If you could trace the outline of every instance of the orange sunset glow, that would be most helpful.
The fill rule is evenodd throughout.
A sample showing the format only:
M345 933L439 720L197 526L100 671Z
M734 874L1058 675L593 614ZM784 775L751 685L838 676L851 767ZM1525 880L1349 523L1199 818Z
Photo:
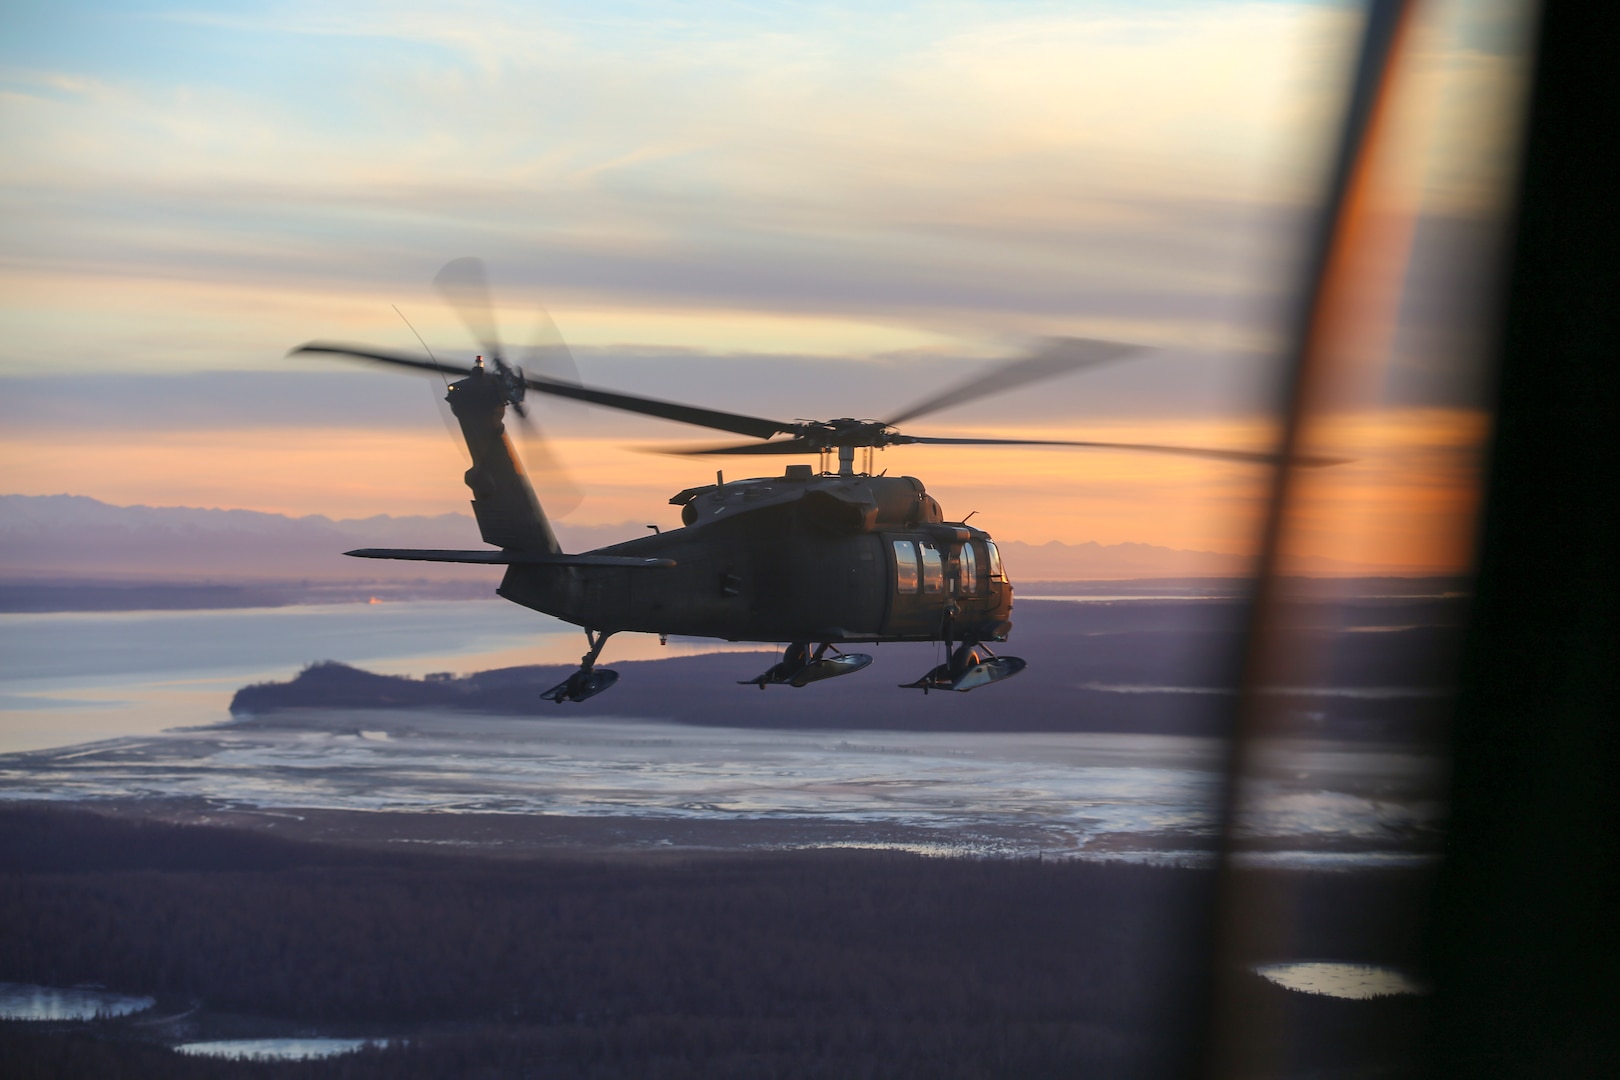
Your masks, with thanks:
M80 492L111 503L232 507L293 515L320 514L335 518L466 513L465 461L424 405L422 430L266 429L128 437L108 432L58 446L8 438L0 442L19 494ZM896 448L878 454L875 468L922 477L952 517L978 511L974 520L1001 538L1031 542L1146 542L1190 550L1242 553L1251 545L1263 477L1262 468L1155 454L1049 448ZM1300 553L1412 571L1449 571L1466 564L1483 417L1475 411L1412 411L1348 417L1334 424L1322 451L1350 460L1312 473L1299 525ZM641 452L608 436L551 440L548 445L585 498L563 521L588 525L676 525L680 516L667 497L684 487L713 480L712 461ZM1083 432L1060 430L972 431L983 436L1071 438L1263 449L1268 432L1261 423L1174 422L1089 425ZM731 478L771 473L770 458L730 458L717 460ZM1341 520L1345 507L1354 507L1352 529ZM546 475L536 475L537 488L546 501Z

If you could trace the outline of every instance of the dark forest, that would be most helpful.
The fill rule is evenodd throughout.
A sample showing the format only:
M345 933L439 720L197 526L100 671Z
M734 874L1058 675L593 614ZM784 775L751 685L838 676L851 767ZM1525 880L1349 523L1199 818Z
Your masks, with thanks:
M127 821L79 811L15 808L0 815L0 980L58 985L97 984L201 1012L176 1028L144 1028L125 1019L73 1025L0 1023L0 1054L9 1076L82 1076L556 1076L757 1077L1161 1075L1174 1072L1209 875L1197 870L1034 860L933 859L888 852L826 851L621 859L472 857L293 842L231 829ZM1407 960L1399 919L1422 883L1411 874L1291 875L1303 935L1324 955L1381 962ZM1287 993L1254 978L1251 992L1290 1011L1313 1036L1284 1050L1298 1065L1350 1060L1391 1064L1417 1019L1411 999L1347 1002ZM280 1020L286 1032L392 1036L392 1046L325 1061L272 1065L181 1058L168 1049L196 1024L236 1015Z

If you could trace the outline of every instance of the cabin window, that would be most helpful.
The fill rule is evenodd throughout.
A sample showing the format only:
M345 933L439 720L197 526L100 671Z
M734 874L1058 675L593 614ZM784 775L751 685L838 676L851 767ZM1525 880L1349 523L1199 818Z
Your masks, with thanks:
M894 540L893 544L896 573L896 591L901 594L916 593L918 589L918 569L915 544L909 540Z
M1007 579L998 549L993 542L986 541L985 545L988 557L989 578L993 581L1005 582Z
M973 596L977 591L977 559L974 547L970 542L962 545L959 561L959 592L965 596Z
M933 544L924 542L919 544L922 561L922 583L924 592L934 594L944 592L944 571L942 555Z

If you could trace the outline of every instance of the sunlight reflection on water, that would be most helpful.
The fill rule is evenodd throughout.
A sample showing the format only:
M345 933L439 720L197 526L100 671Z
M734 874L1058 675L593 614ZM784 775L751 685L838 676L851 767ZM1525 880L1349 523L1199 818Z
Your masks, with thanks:
M32 1021L90 1020L99 1017L117 1017L141 1012L152 1007L156 1000L150 997L122 995L94 989L78 988L65 989L30 984L0 983L0 1019Z
M172 727L214 723L224 716L234 691L249 683L288 680L310 661L335 660L385 674L464 673L533 664L577 662L584 641L578 628L498 599L484 601L421 601L375 604L297 605L279 608L189 611L0 614L0 752L45 748L129 735L151 735ZM613 660L648 659L750 648L726 643L672 640L666 647L645 634L615 637L610 654Z

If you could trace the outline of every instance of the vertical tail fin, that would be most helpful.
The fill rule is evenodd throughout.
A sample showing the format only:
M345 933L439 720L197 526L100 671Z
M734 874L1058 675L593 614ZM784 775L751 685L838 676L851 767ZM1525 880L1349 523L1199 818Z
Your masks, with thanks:
M561 549L529 481L507 437L503 419L508 400L499 378L480 369L450 385L447 399L459 423L473 462L464 479L474 495L472 505L484 542L509 550L543 553L560 553Z

